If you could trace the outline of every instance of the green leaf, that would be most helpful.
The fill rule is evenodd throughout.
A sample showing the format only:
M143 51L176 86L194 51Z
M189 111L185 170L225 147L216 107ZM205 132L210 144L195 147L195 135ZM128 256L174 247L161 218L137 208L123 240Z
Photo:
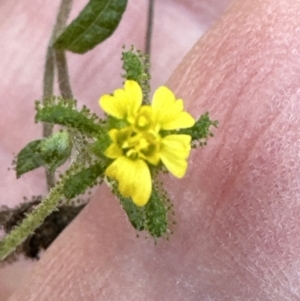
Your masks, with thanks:
M66 181L64 186L63 191L67 199L71 199L83 193L89 188L93 187L97 184L97 180L103 175L105 168L103 164L99 163L98 163L83 169L74 175L71 175Z
M182 134L186 134L191 136L193 142L199 142L200 145L205 145L206 143L207 138L214 136L210 129L211 126L217 128L218 124L218 121L214 120L213 122L209 117L209 113L208 112L200 116L200 117L196 122L193 127L179 130L177 133Z
M149 72L150 68L149 61L147 57L141 51L137 50L133 47L127 51L123 51L122 54L123 67L125 73L121 76L127 80L133 80L137 82L141 86L143 93L143 99L144 103L149 104L150 85L150 81L151 77Z
M41 166L46 166L52 173L59 166L63 164L70 156L72 147L71 142L69 136L67 132L60 132L54 134L47 138L41 140L37 140L33 141L28 144L21 150L17 156L16 161L16 165L17 179L23 174L27 172L37 168Z
M134 228L138 231L146 230L152 237L157 238L162 236L167 233L168 229L168 213L167 202L169 201L166 197L166 195L162 195L158 189L153 185L152 193L149 201L145 206L141 207L135 205L130 198L126 198L122 197L119 193L114 190L118 197L123 208L127 215L129 220Z
M49 123L58 124L69 127L77 129L81 131L90 136L94 134L98 134L102 132L102 126L95 122L95 118L93 116L89 118L88 114L83 111L80 112L73 108L64 105L59 103L60 104L48 104L44 106L37 106L37 113L35 117L36 121L48 122Z
M47 167L50 171L50 172L54 172L56 168L64 163L70 157L72 148L72 144L69 135L66 131L62 131L64 132L59 132L54 134L47 138L41 141L39 148L42 157L46 163Z
M81 12L77 18L73 21L57 39L54 43L54 46L59 49L63 49L82 54L90 50L113 34L119 23L126 8L127 0L90 0L90 1Z
M161 237L167 232L168 228L168 215L167 217L168 210L165 205L166 205L165 202L164 198L160 194L158 190L153 187L153 189L149 202L145 205L146 212L145 227L151 235L151 236L156 237Z
M42 141L43 140L36 140L27 144L19 153L16 158L16 168L17 178L18 178L23 174L39 167L45 165L46 162L44 160L41 153L40 152L40 145Z
M145 228L145 221L146 223L145 214L145 207L140 207L135 205L130 198L125 198L118 194L118 197L123 208L127 215L130 222L134 228L138 231L143 231Z

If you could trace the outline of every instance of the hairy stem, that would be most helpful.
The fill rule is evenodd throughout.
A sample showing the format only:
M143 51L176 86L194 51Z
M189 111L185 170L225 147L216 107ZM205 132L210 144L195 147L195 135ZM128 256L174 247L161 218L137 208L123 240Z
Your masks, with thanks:
M55 59L54 50L52 46L53 42L56 38L63 30L65 28L68 17L72 6L73 0L62 0L56 20L56 21L49 43L47 50L45 68L43 83L43 100L52 96L53 95L54 73L54 63ZM55 181L54 174L46 171L46 177L48 189L49 190L55 185ZM52 133L52 125L45 123L43 126L43 136L46 137L50 136Z
M51 189L49 195L42 201L38 207L23 220L21 224L16 227L8 234L4 238L0 243L0 261L5 259L9 255L21 244L37 229L52 212L56 210L58 203L62 197L62 185L58 185Z
M43 100L47 99L45 98L49 98L53 95L54 73L54 55L53 50L51 46L48 46L47 50L45 67L43 83ZM50 190L55 184L55 179L54 174L48 171L46 171L46 178L48 190ZM51 135L52 133L52 125L44 122L43 127L43 137L47 137Z

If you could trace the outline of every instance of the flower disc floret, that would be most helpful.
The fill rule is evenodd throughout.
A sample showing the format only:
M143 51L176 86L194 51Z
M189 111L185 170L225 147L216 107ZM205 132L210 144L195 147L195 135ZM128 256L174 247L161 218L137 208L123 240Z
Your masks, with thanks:
M108 157L114 160L108 167L104 173L109 177L115 179L118 183L118 188L121 194L125 197L130 197L136 205L141 206L145 205L148 201L150 197L152 189L152 181L149 166L154 165L158 165L161 161L173 175L180 178L185 175L187 167L187 160L189 156L191 148L191 136L182 134L173 134L162 136L160 131L175 130L192 127L195 122L194 118L184 110L183 102L181 99L177 100L172 92L168 88L163 86L157 89L154 94L151 106L141 104L143 95L140 86L134 81L127 80L123 89L116 90L113 95L105 95L100 98L99 103L103 110L108 114L118 119L126 121L126 126L120 129L114 128L109 131L111 142L110 146L105 150L104 154Z

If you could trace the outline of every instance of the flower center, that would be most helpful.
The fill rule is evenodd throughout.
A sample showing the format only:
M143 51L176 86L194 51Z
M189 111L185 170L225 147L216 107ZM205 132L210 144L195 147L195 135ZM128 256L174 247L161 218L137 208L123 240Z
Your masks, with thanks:
M137 123L138 127L141 127L142 128L148 125L149 124L149 120L144 116L139 116L138 121L137 119Z
M159 137L155 137L155 135L148 132L139 133L133 132L131 136L123 143L122 147L126 156L132 159L142 158L146 160L148 156L152 156L158 149L159 147Z
M110 149L114 154L109 156L117 157L121 155L125 156L133 160L140 159L146 160L150 163L154 165L158 164L160 160L160 152L161 138L157 129L155 122L153 121L153 117L152 110L150 106L142 106L129 126L124 127L120 129L116 129L112 130L111 137L115 146L111 145Z
M139 111L137 115L135 120L134 127L135 131L139 132L142 131L147 131L152 127L153 127L152 115L152 111L150 106L142 106Z

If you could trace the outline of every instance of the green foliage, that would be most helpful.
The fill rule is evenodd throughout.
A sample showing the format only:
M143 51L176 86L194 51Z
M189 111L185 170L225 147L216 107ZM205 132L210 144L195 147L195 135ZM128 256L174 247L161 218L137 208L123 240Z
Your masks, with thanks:
M194 147L195 146L197 145L195 143L199 142L200 145L206 145L206 139L213 136L213 134L210 129L211 126L216 127L217 127L218 123L218 121L214 121L210 120L208 112L204 114L198 119L193 127L185 129L182 129L178 132L181 134L186 134L191 136L194 143Z
M139 83L142 89L143 93L144 103L149 103L150 85L150 81L151 77L149 72L150 66L147 57L140 51L134 49L134 47L130 47L132 48L128 51L123 51L122 54L123 68L125 72L122 77L127 80L133 80Z
M67 131L63 131L54 134L47 138L42 140L40 144L40 151L44 160L45 160L47 168L52 172L54 172L58 166L62 165L69 158L71 154L72 147L72 143L69 135Z
M160 237L166 233L168 229L168 218L167 214L168 210L166 206L166 200L164 196L154 187L149 201L146 205L145 208L146 213L145 226L145 227L151 235L151 236L156 237Z
M49 122L47 123L57 124L76 129L80 131L89 136L97 135L102 132L103 127L101 126L101 122L95 114L90 114L89 110L85 106L80 112L73 106L71 104L61 100L62 99L52 99L42 105L39 101L36 104L36 109L37 113L35 117L35 121Z
M145 207L140 207L135 205L130 198L126 198L122 196L118 193L117 195L123 208L127 215L130 222L134 228L138 231L143 231L145 228Z
M71 142L69 136L67 132L59 132L47 138L40 140L36 140L31 142L24 147L19 153L16 158L16 167L17 179L23 174L27 172L35 169L41 166L45 166L52 172L59 166L65 162L69 157L71 153Z
M63 192L64 194L67 199L71 199L83 193L89 188L93 187L94 186L98 183L98 179L102 177L105 169L104 165L100 163L96 163L96 164L90 166L86 168L84 168L78 172L74 174L68 175L63 188Z
M127 215L132 225L137 231L147 230L152 237L157 238L162 236L166 234L168 230L168 209L167 205L169 201L167 197L165 192L162 192L162 187L158 188L155 186L153 186L152 193L149 201L145 206L141 207L135 205L130 198L126 198L122 197L118 192L117 195L123 208Z
M60 185L56 185L53 189L51 189L47 197L45 197L41 203L36 207L34 211L28 214L17 227L16 225L0 242L0 261L3 260L10 254L22 243L31 235L33 234L35 230L39 227L50 214L55 211L61 198L62 194Z
M110 36L111 36L117 27L127 6L127 0L90 0L89 2L81 12L77 18L71 23L57 39L54 43L54 46L59 49L63 49L82 54L90 50Z
M46 162L44 160L40 151L40 144L42 140L36 140L27 144L19 153L16 158L16 170L17 178L18 178L23 174L27 172L35 169L41 166L45 165Z

